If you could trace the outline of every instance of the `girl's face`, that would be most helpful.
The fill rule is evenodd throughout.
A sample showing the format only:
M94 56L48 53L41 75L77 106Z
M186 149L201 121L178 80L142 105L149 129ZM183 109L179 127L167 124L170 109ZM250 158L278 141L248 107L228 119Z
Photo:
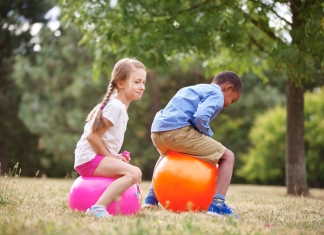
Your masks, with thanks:
M140 100L145 89L146 77L147 72L143 69L134 69L132 73L131 77L125 81L119 83L118 88L119 86L119 92L118 97L128 106L131 101L136 100Z

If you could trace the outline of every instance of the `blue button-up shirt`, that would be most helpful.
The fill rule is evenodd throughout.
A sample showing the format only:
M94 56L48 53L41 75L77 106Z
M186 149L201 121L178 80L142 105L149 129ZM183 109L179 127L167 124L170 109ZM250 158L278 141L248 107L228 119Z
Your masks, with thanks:
M197 130L206 135L211 137L213 134L209 124L223 108L224 102L224 97L220 87L216 84L200 84L183 88L179 90L169 102L166 107L158 112L155 117L152 124L151 131L153 132L166 131L180 128L186 126L193 125Z

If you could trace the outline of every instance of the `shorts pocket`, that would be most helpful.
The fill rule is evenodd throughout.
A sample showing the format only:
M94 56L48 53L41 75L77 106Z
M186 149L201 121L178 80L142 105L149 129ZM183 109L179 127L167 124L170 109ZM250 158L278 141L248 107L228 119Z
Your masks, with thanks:
M174 151L187 153L186 152L191 150L192 149L192 145L191 141L188 140L188 134L190 130L190 128L189 127L185 127L183 128L177 129L167 134L162 136L162 140L164 145Z

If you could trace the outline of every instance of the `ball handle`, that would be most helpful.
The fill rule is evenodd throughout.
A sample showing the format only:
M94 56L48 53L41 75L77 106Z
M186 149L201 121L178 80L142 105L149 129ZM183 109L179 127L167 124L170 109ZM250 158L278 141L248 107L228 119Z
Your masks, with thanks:
M130 156L130 152L129 152L126 150L120 155L125 158L127 154L128 155Z

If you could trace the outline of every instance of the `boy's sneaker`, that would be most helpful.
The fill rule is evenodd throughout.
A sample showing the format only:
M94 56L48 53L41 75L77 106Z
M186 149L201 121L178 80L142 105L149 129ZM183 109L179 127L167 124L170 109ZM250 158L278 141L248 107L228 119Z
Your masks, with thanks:
M148 195L145 199L144 204L142 207L143 208L154 209L158 209L159 207L159 203L157 199L156 198L156 197Z
M90 207L92 208L88 208L86 212L87 215L90 215L95 216L93 217L97 219L102 218L110 218L112 217L108 212L106 209L106 207L98 205L94 205L92 206Z
M241 218L231 210L233 210L233 207L230 207L223 202L225 201L217 200L213 200L213 201L209 207L207 213L208 215L217 216L215 217L228 216L233 216L237 219Z

